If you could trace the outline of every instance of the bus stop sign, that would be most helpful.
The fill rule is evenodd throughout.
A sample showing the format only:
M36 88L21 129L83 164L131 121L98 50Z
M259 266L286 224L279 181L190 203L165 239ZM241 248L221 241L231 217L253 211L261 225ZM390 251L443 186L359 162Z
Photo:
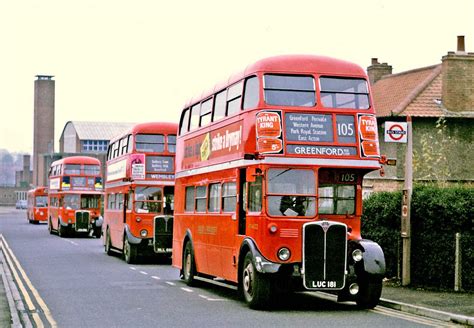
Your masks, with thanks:
M407 141L407 123L405 122L385 122L385 130L384 141L387 142L402 143L406 143Z

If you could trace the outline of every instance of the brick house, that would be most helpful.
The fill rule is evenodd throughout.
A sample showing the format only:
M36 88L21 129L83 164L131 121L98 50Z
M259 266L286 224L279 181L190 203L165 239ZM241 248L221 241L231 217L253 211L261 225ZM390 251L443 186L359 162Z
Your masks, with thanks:
M396 166L385 166L385 176L381 178L379 173L373 173L366 179L364 189L371 191L401 189L403 185L406 144L384 142L384 126L387 121L406 122L407 116L411 116L413 132L413 176L415 181L440 181L444 183L457 182L474 183L474 149L473 142L474 120L474 53L466 53L464 45L464 36L458 36L458 50L442 57L440 64L416 69L392 75L392 67L386 63L379 63L375 57L367 70L372 89L373 100L377 115L381 153L398 160Z

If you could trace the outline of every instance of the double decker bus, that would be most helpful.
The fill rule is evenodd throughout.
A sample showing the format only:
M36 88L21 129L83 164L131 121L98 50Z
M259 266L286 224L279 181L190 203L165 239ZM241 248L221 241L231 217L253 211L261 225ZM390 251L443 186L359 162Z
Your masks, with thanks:
M114 251L122 252L124 260L128 263L136 263L140 257L152 255L167 257L171 255L173 222L176 136L178 127L176 123L155 122L137 124L124 134L116 138L109 144L106 168L104 224L102 233L105 252L109 255Z
M37 187L28 191L27 194L27 219L29 223L33 223L46 222L48 215L48 191L46 187L40 186L42 187Z
M190 286L198 279L224 283L237 287L251 308L267 307L275 292L285 293L298 290L329 291L337 294L339 301L355 301L362 308L372 308L379 302L386 262L380 245L361 237L362 181L365 174L381 168L376 119L366 74L362 68L352 63L327 57L306 55L274 56L257 62L200 97L189 101L182 110L176 152L176 187L172 264L179 269L183 280Z
M49 171L48 214L48 227L51 234L55 232L61 237L67 236L69 234L92 234L99 239L103 220L101 213L103 193L103 186L101 172L101 164L99 160L95 158L87 156L75 156L61 159L52 163Z

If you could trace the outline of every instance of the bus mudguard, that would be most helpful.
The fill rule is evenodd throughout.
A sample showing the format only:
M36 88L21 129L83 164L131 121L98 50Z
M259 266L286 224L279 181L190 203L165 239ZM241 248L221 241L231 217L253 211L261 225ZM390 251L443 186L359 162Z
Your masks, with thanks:
M58 218L60 225L64 227L68 227L68 223L64 222L63 222L62 218L58 216Z
M133 236L128 225L129 224L125 224L125 232L129 243L132 244L140 244L142 240L141 238L136 238L138 237Z
M385 260L382 248L376 243L370 240L364 239L359 241L359 243L362 247L364 251L363 254L363 258L364 268L367 273L381 275L385 274Z
M243 259L248 250L251 252L253 259L255 267L259 273L277 273L281 266L281 264L272 262L266 259L259 251L254 241L250 238L245 238L242 243L240 250L240 257Z

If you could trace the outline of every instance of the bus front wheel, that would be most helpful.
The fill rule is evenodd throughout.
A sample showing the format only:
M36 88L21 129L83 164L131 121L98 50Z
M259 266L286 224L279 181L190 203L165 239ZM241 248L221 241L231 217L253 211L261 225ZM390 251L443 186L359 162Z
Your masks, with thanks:
M129 243L127 236L125 234L124 240L123 253L124 259L126 263L131 264L136 263L138 254L137 245L133 245Z
M105 240L105 253L110 256L111 254L112 256L111 244L110 233L108 228L107 230Z
M360 283L360 290L356 302L359 307L365 309L371 309L375 307L378 303L381 296L382 286L382 278L374 276L368 275L364 277Z
M52 225L51 218L49 218L48 223L48 229L50 234L53 234L53 230Z
M58 224L57 231L59 237L66 237L66 228L61 225L60 220L58 220Z
M183 254L183 261L182 265L183 277L184 282L189 286L192 286L196 284L195 277L196 272L195 269L195 261L193 252L191 242L188 241L185 246Z
M256 309L263 308L269 305L269 303L271 296L271 286L270 279L257 271L253 262L253 257L250 251L245 255L244 262L241 280L241 288L243 296L248 305L252 308Z

